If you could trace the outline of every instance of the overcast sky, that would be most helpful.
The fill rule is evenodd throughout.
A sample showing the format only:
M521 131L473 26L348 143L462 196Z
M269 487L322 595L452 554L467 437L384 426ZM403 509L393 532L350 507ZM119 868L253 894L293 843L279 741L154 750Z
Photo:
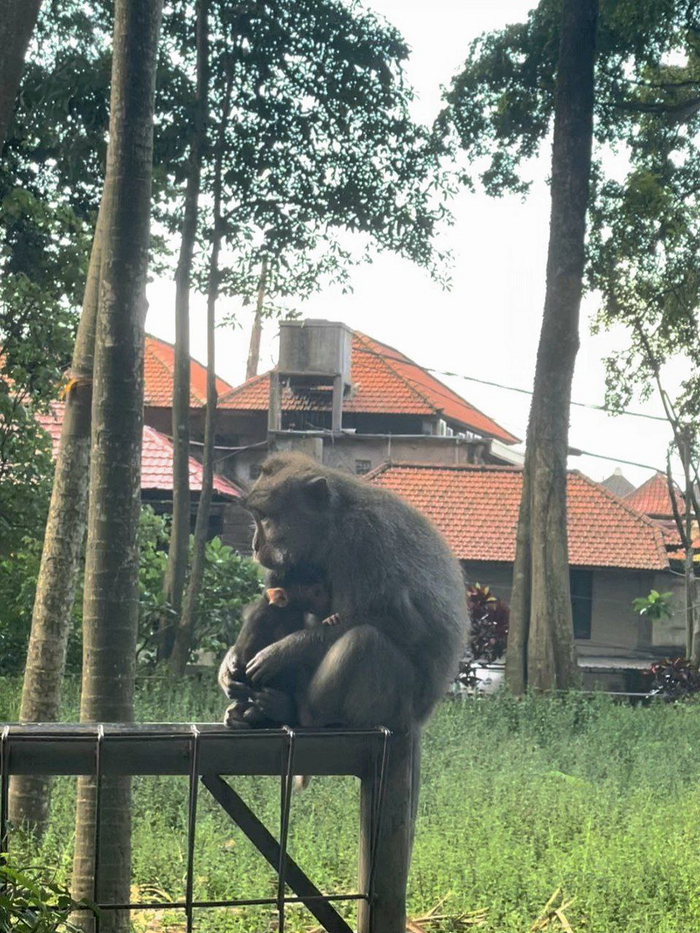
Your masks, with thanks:
M328 289L299 307L304 316L338 320L396 347L424 366L527 389L531 389L543 306L549 213L549 192L546 184L550 154L548 149L530 174L535 180L526 202L512 197L494 200L480 194L463 193L452 205L456 221L445 239L455 257L451 291L444 291L408 262L385 254L353 272L353 294L343 296L338 289ZM418 94L415 116L429 123L440 108L440 87L447 84L464 60L470 41L483 31L523 19L533 4L527 0L374 0L369 5L397 26L413 49L407 72ZM611 418L602 413L574 407L571 417L570 446L607 457L663 468L671 429L664 423L629 417ZM592 296L584 301L579 352L572 399L594 405L603 403L604 377L603 359L612 349L625 347L625 333L590 336L589 322L597 307ZM453 388L516 435L525 438L529 396L455 378L445 379ZM238 316L240 328L220 328L217 341L218 373L234 385L244 378L251 313L244 310ZM147 330L169 341L174 339L174 287L169 281L157 281L150 286ZM635 485L649 477L650 470L586 456L570 458L570 465L600 481L618 466ZM195 297L192 309L191 345L194 357L206 361L205 304ZM261 370L272 367L276 358L276 325L270 322L263 336ZM656 399L646 404L634 403L635 410L657 415L663 414ZM234 303L221 300L221 315L236 310Z

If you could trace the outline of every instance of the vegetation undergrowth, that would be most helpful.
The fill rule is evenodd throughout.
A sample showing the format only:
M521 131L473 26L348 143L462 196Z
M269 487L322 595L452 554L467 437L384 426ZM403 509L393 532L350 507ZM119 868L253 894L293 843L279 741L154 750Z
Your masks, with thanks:
M504 695L480 700L448 700L440 707L425 736L422 796L409 892L410 915L420 918L442 901L438 914L474 916L484 909L482 933L526 933L557 888L568 903L565 914L575 933L686 933L700 928L700 848L696 845L700 822L700 706L695 702L634 707L599 696L569 695L559 699L529 698L517 703ZM319 779L293 801L290 846L293 857L326 892L355 891L358 789L353 779ZM187 778L136 778L134 784L134 884L142 898L181 900L183 896L186 864ZM275 896L274 874L202 789L195 860L195 896L202 899ZM144 679L139 686L137 711L140 721L217 721L224 705L212 678L173 686L166 680ZM56 780L51 828L41 848L15 832L10 852L17 866L51 866L49 880L64 883L70 870L75 802L73 780ZM266 930L275 913L268 909L198 911L195 928L210 933ZM279 781L269 778L237 779L234 785L274 833L278 826ZM181 911L135 914L136 930L183 930ZM0 680L0 720L13 719L18 709L19 681ZM295 932L317 925L304 909L289 909L288 929ZM67 688L64 719L77 717L77 684ZM339 907L350 918L353 905ZM459 929L445 920L442 930ZM547 930L564 929L556 920Z

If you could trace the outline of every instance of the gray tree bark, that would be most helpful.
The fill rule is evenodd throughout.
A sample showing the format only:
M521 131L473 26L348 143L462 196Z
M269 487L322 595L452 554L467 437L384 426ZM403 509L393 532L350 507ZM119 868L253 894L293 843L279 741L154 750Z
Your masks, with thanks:
M520 509L505 678L511 690L520 695L527 687L543 691L569 688L579 682L571 610L568 558L566 491L569 415L572 379L579 342L579 317L584 261L585 225L589 186L593 127L595 42L598 0L564 0L557 74L552 162L550 234L545 304L527 436L522 499Z
M98 220L92 248L80 321L65 400L65 408L32 618L28 652L24 675L20 717L22 722L52 722L58 719L68 640L86 522L89 471L93 360L101 263L101 224ZM45 776L25 776L13 777L10 788L9 809L11 821L18 823L25 822L40 834L44 831L48 817L51 783Z
M190 499L189 476L190 436L189 420L190 406L190 325L189 321L191 278L198 219L202 159L207 137L208 51L208 18L209 0L198 0L196 17L197 79L196 100L190 145L189 161L179 259L175 277L176 287L175 318L176 327L174 380L172 414L173 458L173 509L168 561L165 582L165 593L179 623L188 566L190 526ZM169 658L173 648L175 633L172 626L164 631L160 644L160 657Z
M0 0L0 153L2 152L8 127L11 119L19 86L26 53L38 16L41 0Z
M246 370L246 380L257 375L259 365L263 307L267 281L268 258L265 253L262 258L260 275L258 285L258 290L255 317L252 326Z
M207 302L207 400L204 442L202 487L197 511L192 561L189 578L170 660L170 667L175 676L182 676L185 671L195 629L197 606L202 586L205 566L205 551L213 491L217 404L215 342L215 323L216 307L219 295L220 275L219 261L224 229L222 214L222 184L223 162L226 155L225 143L230 114L233 76L229 74L227 81L223 104L223 110L215 151L213 195L213 233L208 274Z
M133 721L133 693L138 611L138 533L143 405L143 354L150 225L154 95L162 0L115 0L115 14L109 148L103 205L102 260L95 347L89 504L84 599L84 641L81 722ZM130 891L130 779L110 778L102 782L100 877L98 899L114 903L128 902ZM73 878L74 897L94 897L95 779L79 778ZM130 919L127 911L108 911L99 924L102 933L127 933ZM94 919L81 914L76 920L84 930L93 931Z

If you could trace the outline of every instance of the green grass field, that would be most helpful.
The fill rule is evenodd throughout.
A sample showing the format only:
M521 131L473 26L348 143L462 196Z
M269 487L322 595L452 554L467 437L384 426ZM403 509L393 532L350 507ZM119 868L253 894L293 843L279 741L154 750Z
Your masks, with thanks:
M575 933L694 933L700 929L700 705L633 707L600 698L573 696L559 700L531 699L518 703L501 696L480 701L445 701L425 737L421 805L409 895L411 917L422 917L442 901L439 913L452 917L484 911L481 927L431 924L430 929L478 929L488 933L527 933L555 891L566 901L565 915ZM352 779L319 779L293 801L290 853L327 893L355 889L358 789ZM183 896L186 855L186 778L138 778L134 790L134 883L143 894L179 899ZM274 875L244 839L202 792L196 856L196 896L202 898L274 896ZM150 683L139 690L138 717L145 721L209 721L218 719L223 706L215 685L191 683L174 690L163 683ZM73 782L62 778L55 785L52 828L40 853L16 836L14 847L15 860L42 865L59 880L65 880L70 866L74 810ZM220 933L269 930L270 910L222 911L201 912L195 929ZM277 827L279 784L271 778L240 779L235 786L274 832ZM155 917L151 914L134 917L137 930L182 929L182 915L174 911ZM0 681L0 721L17 716L18 684ZM289 930L312 929L312 917L296 908L290 910ZM66 720L76 717L77 697L73 688L64 710ZM565 929L556 917L547 930Z

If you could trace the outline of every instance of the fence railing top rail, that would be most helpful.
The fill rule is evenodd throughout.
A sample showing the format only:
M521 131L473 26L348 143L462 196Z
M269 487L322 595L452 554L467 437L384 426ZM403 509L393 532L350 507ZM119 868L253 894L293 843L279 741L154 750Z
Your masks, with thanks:
M101 751L101 770L104 775L190 775L192 766L192 724L180 723L118 724L57 724L0 724L6 773L11 774L81 775L95 773L95 749L100 725L102 730ZM199 747L197 769L199 774L242 775L279 775L287 752L287 733L283 730L232 730L218 724L197 724ZM295 772L299 774L366 776L384 747L385 735L382 730L299 730L295 731Z

